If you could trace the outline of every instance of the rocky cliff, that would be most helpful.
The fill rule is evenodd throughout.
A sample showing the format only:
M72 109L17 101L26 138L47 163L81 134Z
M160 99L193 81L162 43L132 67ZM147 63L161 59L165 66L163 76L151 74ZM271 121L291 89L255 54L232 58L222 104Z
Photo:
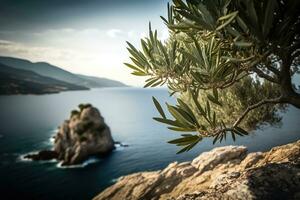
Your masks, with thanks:
M101 156L105 155L110 152L114 149L114 142L111 135L109 127L106 124L98 109L89 104L83 104L79 105L79 110L73 110L69 119L64 121L59 128L59 130L55 136L54 150L45 150L41 151L37 154L31 154L24 157L29 158L35 160L43 160L56 159L62 161L62 165L72 165L81 163L85 160L90 156Z
M63 161L62 165L71 165L80 163L92 155L104 155L108 153L114 149L114 142L111 135L109 127L106 124L98 109L94 107L89 104L85 105L80 105L80 111L72 111L70 119L65 121L60 127L58 132L55 137L55 142L54 151L58 153L58 159Z
M179 163L175 162L170 164L165 169L158 171L137 173L122 177L113 185L105 190L93 199L96 200L154 200L158 199L181 200L185 200L230 199L235 200L266 199L300 199L300 140L297 142L274 148L267 152L257 152L247 154L247 148L242 146L233 146L219 147L207 152L201 154L191 162L187 162Z

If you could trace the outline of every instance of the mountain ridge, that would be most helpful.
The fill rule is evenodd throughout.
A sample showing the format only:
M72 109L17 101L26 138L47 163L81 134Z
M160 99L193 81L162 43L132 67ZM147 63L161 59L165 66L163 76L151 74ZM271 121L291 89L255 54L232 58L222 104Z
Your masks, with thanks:
M99 87L122 87L126 86L126 85L118 81L113 80L104 78L97 77L93 77L79 74L75 74L59 67L46 62L32 62L28 60L20 58L1 56L0 57L0 63L14 68L32 71L40 75L48 77L73 84L78 85L85 87L92 88ZM111 82L113 86L110 85L106 82ZM102 82L103 86L101 84Z
M0 95L23 94L36 94L55 93L72 90L87 90L90 88L85 87L54 79L50 77L42 76L32 71L14 68L0 63Z

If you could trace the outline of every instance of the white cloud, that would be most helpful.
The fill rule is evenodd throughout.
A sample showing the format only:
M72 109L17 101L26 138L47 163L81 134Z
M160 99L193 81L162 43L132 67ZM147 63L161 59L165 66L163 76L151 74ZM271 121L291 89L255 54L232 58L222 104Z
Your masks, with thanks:
M76 56L80 56L76 52L69 49L63 49L52 47L46 47L32 46L21 43L10 41L6 41L0 40L0 54L5 56L9 56L18 57L31 60L32 61L49 61L58 61L58 62L63 59L70 59Z
M134 30L130 30L130 32L129 30L127 34L129 38L134 38L136 36L136 32Z
M114 38L116 37L123 32L122 30L118 29L111 29L106 32L106 33L109 37Z
M13 44L13 42L5 40L0 40L0 46L8 46Z

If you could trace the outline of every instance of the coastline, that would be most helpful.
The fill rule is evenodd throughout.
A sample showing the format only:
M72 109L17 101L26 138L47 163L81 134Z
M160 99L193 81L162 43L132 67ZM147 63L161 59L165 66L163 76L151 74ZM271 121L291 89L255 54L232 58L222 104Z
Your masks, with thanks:
M296 142L272 148L271 150L264 152L259 152L247 153L247 148L243 146L233 146L217 147L210 151L202 153L192 161L180 163L176 162L170 163L165 169L149 172L140 172L120 177L117 182L100 193L92 200L113 200L122 199L126 200L149 199L165 199L180 200L203 199L275 199L281 196L290 199L296 199L300 197L300 192L296 189L300 187L300 166L300 139Z

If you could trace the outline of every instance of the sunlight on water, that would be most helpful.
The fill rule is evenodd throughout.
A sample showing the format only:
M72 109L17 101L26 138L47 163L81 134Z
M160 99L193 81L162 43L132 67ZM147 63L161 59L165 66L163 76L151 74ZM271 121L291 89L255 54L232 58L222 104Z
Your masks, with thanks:
M87 166L101 161L102 159L92 157L90 158L81 164L74 165L68 166L62 166L62 162L59 162L56 166L59 168L63 169L78 168L83 168Z

